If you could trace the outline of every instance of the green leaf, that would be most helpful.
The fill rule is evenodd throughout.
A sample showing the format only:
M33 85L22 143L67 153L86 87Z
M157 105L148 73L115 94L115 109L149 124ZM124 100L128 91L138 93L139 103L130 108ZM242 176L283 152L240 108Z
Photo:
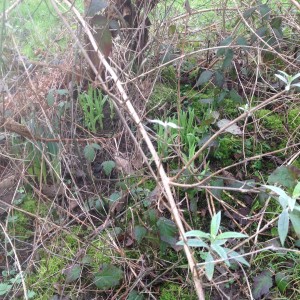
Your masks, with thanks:
M224 84L225 80L224 73L220 71L216 71L215 74L215 83L217 87L222 88Z
M60 89L56 90L56 93L59 95L64 96L69 94L69 91L66 89Z
M212 238L214 239L216 237L219 230L221 219L221 212L218 212L218 213L214 215L211 221L210 232Z
M79 264L75 264L70 267L69 267L63 271L63 274L66 275L66 283L70 283L75 281L79 278L80 278L81 273L82 269L80 265Z
M278 227L278 232L279 236L282 246L284 246L284 243L288 233L289 223L289 216L288 209L284 209L280 215L279 214Z
M211 248L218 254L220 258L224 260L226 264L230 265L228 260L227 253L224 248L218 245L217 246L214 242L211 244Z
M108 176L109 176L114 168L115 168L116 164L114 161L105 161L101 164L103 169L103 170L107 177Z
M147 229L145 227L141 226L140 227L139 225L134 227L134 236L137 242L140 243L141 243L142 239L146 236L147 232Z
M116 192L112 193L109 197L109 200L112 202L116 202L116 201L120 200L121 196L122 196L121 192Z
M210 237L210 235L209 234L199 230L192 230L187 232L183 235L187 238L188 237L193 237L204 238L209 239Z
M253 8L250 8L244 11L243 16L246 20L247 19L252 16L253 12L254 13L256 9L256 7L251 7Z
M294 188L297 182L298 176L299 178L299 173L295 169L290 166L281 166L274 170L270 175L268 179L268 183L272 185L277 184L279 184L289 189L290 189Z
M293 226L293 228L296 233L299 239L300 237L300 213L299 211L294 209L289 215L291 222Z
M293 191L293 193L292 197L295 199L299 198L300 196L300 182L298 182Z
M102 290L113 288L119 285L120 282L123 277L123 273L121 269L113 265L109 264L103 264L102 266L102 270L94 275L94 283L97 287L98 288Z
M267 4L263 4L259 6L259 11L261 16L263 20L267 20L270 16L270 14L271 10Z
M89 144L85 146L84 151L84 155L88 162L93 162L96 156L96 152L93 146Z
M206 256L205 263L206 263L205 266L205 273L209 281L211 281L213 277L214 271L214 264L215 266L214 260L211 254L208 252Z
M91 0L90 4L86 10L86 15L90 17L92 17L96 15L98 13L103 9L105 9L108 5L107 1L105 0Z
M135 290L133 290L128 294L127 299L128 300L143 300L145 299L143 295L144 294L141 294L137 291Z
M158 229L161 240L167 243L172 246L174 246L176 243L176 237L178 232L177 227L174 222L170 220L163 217L160 217L156 224Z
M249 267L250 267L250 264L241 256L240 255L238 252L233 251L229 249L225 249L225 250L230 258L239 262Z
M34 291L30 290L28 290L27 293L27 298L30 299L34 298L36 294Z
M232 49L228 49L226 52L225 57L223 61L222 68L223 70L228 69L230 69L232 65L232 61L234 56L234 53Z
M208 244L207 244L201 240L199 239L188 239L187 241L187 245L190 247L203 247L209 249L209 248ZM177 245L183 245L181 246L185 245L184 241L180 241L175 244Z
M0 283L0 296L5 295L11 290L12 287L13 286L6 283Z
M243 99L238 93L235 89L234 89L230 90L230 91L229 95L232 100L237 103L242 103L243 101Z
M92 143L91 145L94 149L99 150L101 150L101 146L95 143Z
M55 102L54 91L55 91L54 89L50 89L46 97L47 101L47 104L51 107L53 106Z
M278 30L281 30L282 21L282 17L276 17L272 18L272 19L270 23L270 25L274 30L274 28Z
M209 70L205 70L207 71L202 72L195 85L197 87L202 85L208 82L209 82L209 81L212 77L214 73L215 72L213 72Z
M288 196L285 192L285 191L278 187L267 185L263 186L273 191L274 192L278 195L279 195L279 199L278 200L284 210L287 207L285 206L289 206L291 210L293 210L295 203L295 199L292 198Z
M284 293L286 289L288 286L288 276L287 276L282 272L278 272L280 273L276 273L275 277L275 281L277 286L281 293Z
M268 294L270 290L270 289L273 285L272 280L272 274L268 271L264 271L254 278L254 280L252 294L255 300L256 299L261 299L263 296Z
M248 44L247 39L245 37L241 36L237 37L236 41L237 45L242 46L247 46Z
M248 237L248 235L237 232L225 232L220 234L215 238L219 240L222 239L239 238L244 238Z
M234 39L230 36L226 38L222 41L221 40L220 46L226 46L230 44L233 40ZM218 49L217 51L217 55L218 57L224 55L227 49L225 48L221 48L223 49Z

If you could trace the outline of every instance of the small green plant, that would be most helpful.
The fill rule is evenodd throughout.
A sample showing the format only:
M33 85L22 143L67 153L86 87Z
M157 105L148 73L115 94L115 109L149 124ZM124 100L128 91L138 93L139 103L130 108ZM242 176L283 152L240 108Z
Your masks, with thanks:
M214 257L218 257L225 261L227 266L230 266L230 258L249 267L249 263L238 253L234 251L229 249L224 246L229 239L234 238L245 238L248 236L242 233L234 232L226 232L218 234L220 226L221 220L221 212L218 213L212 217L210 229L210 233L207 233L200 230L194 230L186 232L184 236L187 240L177 242L177 245L184 245L186 244L190 247L198 247L203 248L206 250L201 252L201 253L205 259L205 272L208 279L210 280L213 278L215 263ZM208 241L209 243L205 242Z
M84 117L84 124L91 132L96 133L98 125L101 130L103 129L104 107L108 100L110 104L110 118L112 119L114 116L114 108L109 100L107 95L103 95L100 91L94 89L90 86L87 91L79 96L79 101L83 111Z
M291 75L289 75L283 71L279 71L281 70L277 71L283 75L277 74L274 75L286 84L285 89L287 91L288 91L293 87L300 87L300 83L293 83L296 79L300 77L300 73L297 74L293 76Z

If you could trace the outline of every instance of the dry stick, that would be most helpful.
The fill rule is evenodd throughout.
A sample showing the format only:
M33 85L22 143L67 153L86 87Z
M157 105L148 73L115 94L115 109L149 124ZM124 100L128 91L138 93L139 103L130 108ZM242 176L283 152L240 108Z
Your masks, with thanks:
M187 170L194 161L194 160L198 158L201 154L210 144L215 139L228 128L236 123L236 122L241 120L247 117L251 114L270 103L271 102L280 96L285 93L285 91L281 91L268 99L264 101L260 104L246 112L242 114L241 115L230 122L225 126L220 129L212 136L203 145L194 155L187 163L177 174L177 175L172 178L172 181L176 180L185 170Z
M170 186L168 177L163 167L159 157L138 115L124 89L121 82L116 74L102 54L98 51L98 46L87 24L77 10L73 7L72 9L82 26L100 60L114 81L123 101L118 99L119 105L126 105L130 114L148 147L154 160L161 178L161 184L165 192L166 197L170 205L171 211L182 238L185 239L184 236L185 230L182 223L179 211L178 210ZM193 278L196 292L200 300L205 300L202 283L198 275L193 255L189 247L185 243L184 249ZM82 51L84 56L88 58L88 62L97 76L101 83L102 79L98 73L81 44L68 23L62 16L54 0L51 0L52 5L61 18L70 33L78 44ZM70 3L66 0L63 1L70 7Z
M290 0L292 4L294 4L300 11L300 4L295 0Z

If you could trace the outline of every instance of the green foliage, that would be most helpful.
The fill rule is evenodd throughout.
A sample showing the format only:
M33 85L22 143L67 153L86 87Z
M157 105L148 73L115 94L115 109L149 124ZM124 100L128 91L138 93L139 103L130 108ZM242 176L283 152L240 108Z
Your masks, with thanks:
M283 133L284 131L284 121L282 116L279 115L281 114L275 113L274 113L270 110L264 109L262 109L256 112L256 116L264 127L272 132L277 133Z
M103 123L104 117L107 118L104 113L104 110L106 103L111 103L107 95L103 95L101 91L94 89L89 85L88 91L83 93L79 95L79 102L81 106L83 113L84 120L84 124L92 133L96 133L98 129L103 130ZM110 114L111 122L114 115L114 109L110 104Z
M214 268L215 264L214 260L214 256L217 256L223 260L230 267L230 259L235 260L244 265L249 266L248 262L238 253L223 246L229 239L234 238L246 238L247 235L237 232L226 232L218 234L220 226L221 220L221 212L219 212L212 217L210 228L210 233L206 233L200 230L194 230L186 232L183 236L187 239L186 242L182 240L182 241L177 242L177 245L182 245L186 244L191 247L197 247L204 248L203 252L202 252L205 257L205 272L208 279L212 280L214 272ZM204 241L208 240L209 244Z
M96 150L100 150L102 148L97 144L93 143L91 144L87 144L84 149L84 155L87 161L91 163L92 162L93 162L96 156Z
M96 273L94 279L94 283L99 289L103 289L103 290L112 288L118 286L120 282L123 277L123 273L121 269L113 265L109 264L103 264L100 271Z

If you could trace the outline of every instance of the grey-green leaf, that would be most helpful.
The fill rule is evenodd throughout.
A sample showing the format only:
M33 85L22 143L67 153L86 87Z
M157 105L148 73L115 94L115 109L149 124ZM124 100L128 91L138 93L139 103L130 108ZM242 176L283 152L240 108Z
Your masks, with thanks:
M105 9L108 5L107 1L105 0L91 0L89 7L88 7L86 12L87 16L92 17L98 13L103 9Z
M75 264L71 266L64 270L63 274L66 275L66 283L70 283L75 281L79 278L80 278L82 268L81 267L79 264Z
M183 235L186 237L193 237L204 238L209 239L210 235L209 234L199 230L192 230L187 232Z
M214 215L211 221L210 233L212 237L216 237L219 230L219 228L221 220L221 212L218 212L218 213Z
M137 242L140 243L141 243L142 239L146 236L147 232L147 229L145 227L141 226L140 227L139 225L134 227L134 236Z
M214 271L214 260L211 254L208 252L206 256L205 263L206 263L205 266L205 273L209 281L211 281L213 277Z
M282 246L284 246L284 243L288 233L289 223L289 216L288 209L284 209L280 215L279 214L278 227L278 232L279 236Z
M101 271L96 273L94 277L94 283L97 287L98 288L103 290L113 288L119 285L120 282L123 277L123 273L121 269L113 265L109 264L103 264L102 269Z
M220 234L215 238L218 239L222 239L239 238L245 238L249 236L238 232L225 232Z

